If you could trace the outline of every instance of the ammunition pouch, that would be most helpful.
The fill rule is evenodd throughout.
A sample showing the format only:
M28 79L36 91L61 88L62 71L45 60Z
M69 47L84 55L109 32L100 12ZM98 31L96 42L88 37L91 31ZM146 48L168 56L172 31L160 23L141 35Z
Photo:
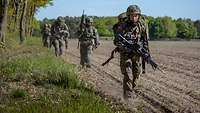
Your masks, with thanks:
M92 46L93 44L92 40L82 40L80 41L81 43L82 44L86 46Z

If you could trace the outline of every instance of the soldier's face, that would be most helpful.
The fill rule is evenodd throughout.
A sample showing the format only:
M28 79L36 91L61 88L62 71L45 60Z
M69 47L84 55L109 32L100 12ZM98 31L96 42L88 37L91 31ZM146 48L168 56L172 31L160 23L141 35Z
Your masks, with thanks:
M139 20L140 15L138 14L131 14L130 17L130 21L134 22L138 22Z

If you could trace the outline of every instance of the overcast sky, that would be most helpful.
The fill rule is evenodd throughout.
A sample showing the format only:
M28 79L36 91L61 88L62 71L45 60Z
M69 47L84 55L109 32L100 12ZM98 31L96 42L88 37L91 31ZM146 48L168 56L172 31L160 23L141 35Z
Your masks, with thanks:
M81 16L83 9L84 9L86 14L88 15L103 16L116 16L122 12L125 12L128 6L134 4L138 5L141 9L143 14L150 16L156 17L161 16L170 16L176 19L180 17L183 18L190 18L194 20L200 19L200 0L54 0L53 5L45 8L41 8L37 13L36 17L41 20L45 18L45 17L50 18L55 18L58 16Z

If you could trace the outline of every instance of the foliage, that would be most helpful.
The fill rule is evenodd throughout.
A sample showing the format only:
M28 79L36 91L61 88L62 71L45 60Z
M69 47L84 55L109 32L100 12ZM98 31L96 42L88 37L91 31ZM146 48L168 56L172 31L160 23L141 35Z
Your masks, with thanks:
M41 27L46 23L51 23L55 21L55 19L49 19L45 18L43 21L39 21L33 16L40 10L38 9L43 8L53 4L53 0L9 0L7 23L8 32L16 32L17 35L20 35L17 32L21 31L25 32L25 36L41 36ZM182 38L187 39L196 38L200 37L200 24L199 20L195 21L191 21L190 19L179 19L175 20L170 17L158 17L156 18L148 16L145 16L149 26L150 39L154 39L171 38L169 39L178 38ZM103 17L91 16L94 18L95 22L95 26L99 32L100 36L113 37L113 33L112 28L115 23L117 23L117 17ZM70 30L71 38L76 38L77 28L79 27L80 21L80 17L75 17L65 16L65 21L68 26L69 26ZM25 9L25 18L24 22L25 26L24 30L20 30L20 24L19 24L22 19L22 14ZM27 1L27 8L23 9L25 1ZM3 8L2 6L1 9Z
M7 31L14 33L12 32L19 33L16 35L20 36L21 39L24 40L24 36L32 36L33 34L38 36L41 33L37 33L40 31L39 23L35 18L34 16L39 9L39 8L48 6L53 4L53 0L6 0L9 1L7 8L8 8L8 11L1 15L7 19L3 20L0 20L2 25L5 27L3 28L8 28L8 30L0 29L3 33ZM0 8L2 10L6 8L2 7L6 4L6 2L2 2ZM2 24L6 23L5 24L5 25ZM0 19L2 19L1 17Z
M116 19L117 18L111 17L101 17L97 19L96 18L95 25L98 31L100 36L113 36L113 32L112 29L113 25L117 22Z
M174 21L171 17L159 17L155 19L150 18L152 19L150 20L149 25L150 26L149 29L150 33L150 37L154 39L156 38L160 39L158 38L175 38L176 36L176 34L177 30L176 25Z
M159 17L155 18L150 16L146 16L144 15L145 20L148 24L149 28L150 39L166 39L164 38L173 39L180 38L189 39L196 38L197 36L197 31L199 36L200 33L200 22L198 21L196 21L194 22L188 19L176 19L178 20L172 19L173 18L167 16L163 17ZM112 28L115 23L117 23L117 17L99 17L93 16L95 23L96 24L94 24L98 31L100 36L107 37L113 37L113 33ZM80 23L80 17L72 17L66 16L65 19L66 24L69 26L72 38L76 38L77 37L76 33ZM41 22L41 26L45 25L43 24L46 23L51 23L55 21L55 19L50 19L46 18L42 21Z
M197 32L199 40L200 38L200 20L196 20L194 23L194 25L197 29L197 30L198 34Z
M179 19L178 19L176 23L177 29L178 29L177 32L177 37L182 38L189 39L198 37L197 36L197 30L194 26L193 22L191 20L187 20L183 19L185 20Z
M22 89L14 89L11 93L11 97L16 98L25 98L26 94L26 91Z

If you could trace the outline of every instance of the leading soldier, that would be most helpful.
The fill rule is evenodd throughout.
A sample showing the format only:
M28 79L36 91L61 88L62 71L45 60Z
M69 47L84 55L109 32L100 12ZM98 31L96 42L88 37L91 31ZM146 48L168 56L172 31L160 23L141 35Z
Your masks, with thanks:
M123 93L125 98L127 98L131 97L131 93L133 89L136 85L135 82L136 80L139 76L141 72L141 56L138 55L131 52L124 46L119 38L120 35L124 37L127 40L131 42L138 43L142 43L145 49L149 50L148 47L148 30L147 26L145 22L141 17L141 12L140 8L136 5L130 5L127 9L126 15L128 19L119 26L117 31L118 31L115 35L114 44L119 48L120 56L120 65L121 71L124 76L123 81Z

